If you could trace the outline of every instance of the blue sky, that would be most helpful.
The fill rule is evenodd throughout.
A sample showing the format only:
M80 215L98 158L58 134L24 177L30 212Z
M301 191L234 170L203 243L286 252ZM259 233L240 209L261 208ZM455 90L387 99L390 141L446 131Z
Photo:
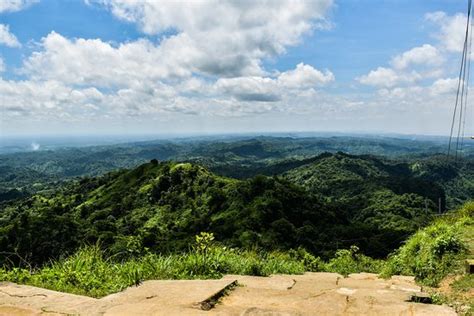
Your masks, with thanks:
M4 26L3 40L0 31L0 57L3 61L0 85L2 117L0 128L2 135L30 134L201 133L287 131L323 131L446 134L450 123L446 119L452 108L456 69L460 58L459 47L467 1L455 0L336 0L248 2L231 3L223 2L184 6L176 2L143 1L130 4L120 0L83 1L79 0L2 0L0 7L0 24Z

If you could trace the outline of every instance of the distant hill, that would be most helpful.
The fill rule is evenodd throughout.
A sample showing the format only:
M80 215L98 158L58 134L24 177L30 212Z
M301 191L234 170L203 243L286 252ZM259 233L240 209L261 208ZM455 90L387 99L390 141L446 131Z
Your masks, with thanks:
M4 154L0 154L0 202L17 197L53 189L61 182L78 177L99 175L122 168L132 168L152 159L189 162L201 165L220 175L241 179L250 178L258 174L272 175L281 173L311 161L314 157L325 152L335 153L340 151L351 154L369 154L397 159L415 157L425 157L444 152L445 145L442 139L419 139L367 136L273 137L269 136L235 137L191 138L168 140L161 140L110 145L68 148L59 146L53 149ZM473 154L474 147L470 146L466 145L466 156ZM18 191L22 194L13 194Z
M35 262L42 262L76 250L82 243L99 243L115 254L139 253L147 249L163 252L173 252L187 249L194 236L201 231L213 232L217 240L231 247L275 249L287 249L301 246L318 255L328 257L337 249L356 244L367 254L381 258L399 246L406 237L429 222L437 208L436 199L445 192L435 182L414 176L407 164L383 162L377 158L339 154L322 154L306 164L277 177L257 176L243 181L216 175L201 166L188 163L160 162L153 160L134 169L117 171L98 177L86 178L59 186L56 193L39 194L3 205L0 210L0 248Z

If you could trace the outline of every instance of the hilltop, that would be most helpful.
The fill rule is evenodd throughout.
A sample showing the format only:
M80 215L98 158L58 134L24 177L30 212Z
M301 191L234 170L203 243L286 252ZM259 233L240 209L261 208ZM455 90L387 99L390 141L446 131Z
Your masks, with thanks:
M229 246L249 249L255 247L272 250L303 247L314 254L328 258L338 249L356 245L366 254L376 257L383 257L399 246L409 235L430 222L432 215L438 211L438 197L445 199L444 187L434 180L424 177L421 171L423 164L415 170L407 163L382 160L371 156L357 156L339 153L333 154L327 153L308 159L306 164L289 170L278 176L257 176L243 180L220 176L199 165L189 163L152 161L130 170L118 170L99 177L87 177L58 186L57 191L39 194L2 205L0 215L0 246L6 251L15 252L30 261L40 263L73 252L84 243L93 244L97 242L113 253L141 254L146 250L169 252L186 250L196 234L200 232L212 232L218 241Z
M429 159L445 151L445 139L402 138L375 136L333 136L305 137L296 135L291 137L261 136L238 136L198 138L189 138L128 143L109 145L70 148L66 147L45 147L35 151L0 154L0 202L24 197L39 192L45 193L54 191L69 180L86 176L99 176L105 173L124 168L134 168L152 159L164 161L189 162L203 166L219 175L242 179L251 178L259 174L275 175L312 162L317 156L326 152L334 153L343 152L356 155L369 154L401 161L415 161ZM465 155L466 161L470 161L473 154L472 146L466 143Z

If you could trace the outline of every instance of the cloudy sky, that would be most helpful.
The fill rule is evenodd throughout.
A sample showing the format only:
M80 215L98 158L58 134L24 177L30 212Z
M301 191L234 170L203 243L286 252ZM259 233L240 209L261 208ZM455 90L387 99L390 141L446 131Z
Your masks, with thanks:
M322 131L391 133L448 134L464 34L467 0L320 0L306 1L266 0L213 1L103 0L0 0L0 132L1 136L23 134L68 134L217 133L290 131ZM465 128L472 133L474 118Z

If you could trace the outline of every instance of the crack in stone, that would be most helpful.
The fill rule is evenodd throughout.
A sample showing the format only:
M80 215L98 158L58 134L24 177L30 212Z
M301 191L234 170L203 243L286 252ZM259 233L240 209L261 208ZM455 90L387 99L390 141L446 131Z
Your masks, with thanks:
M44 313L51 313L64 315L69 316L77 315L78 314L73 314L61 312L52 310L48 310L46 307L42 307L41 310Z
M11 294L5 291L1 290L0 291L0 292L7 295L11 297L25 298L34 297L47 297L47 295L45 294L39 294L25 295Z
M293 280L293 284L290 286L286 288L289 290L291 290L296 284L297 282L294 278Z

